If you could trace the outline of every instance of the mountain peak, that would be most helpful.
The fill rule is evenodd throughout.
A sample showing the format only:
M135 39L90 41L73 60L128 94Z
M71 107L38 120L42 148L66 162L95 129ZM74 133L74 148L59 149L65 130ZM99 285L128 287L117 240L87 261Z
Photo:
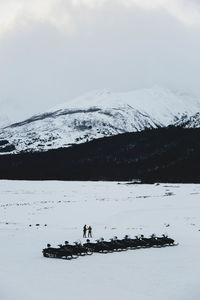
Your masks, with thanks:
M135 90L123 93L116 92L112 92L106 89L93 91L85 94L53 108L45 113L34 116L22 122L14 124L0 131L0 141L3 141L0 147L0 154L11 150L16 153L23 151L42 151L64 147L68 147L73 144L82 143L95 139L119 134L127 132L132 132L161 127L166 127L170 125L185 126L191 126L198 127L199 119L196 115L200 110L200 100L192 96L182 93L174 92L168 89L157 86L151 88Z
M79 108L88 109L94 107L102 108L107 109L130 106L135 109L152 116L154 118L165 125L171 122L178 116L182 115L186 113L190 115L194 114L200 110L200 99L188 94L180 92L175 92L167 88L162 87L155 84L152 88L138 89L131 91L122 93L118 92L113 92L107 89L91 91L78 97L64 103L49 110L50 112L58 110L75 109L81 109Z

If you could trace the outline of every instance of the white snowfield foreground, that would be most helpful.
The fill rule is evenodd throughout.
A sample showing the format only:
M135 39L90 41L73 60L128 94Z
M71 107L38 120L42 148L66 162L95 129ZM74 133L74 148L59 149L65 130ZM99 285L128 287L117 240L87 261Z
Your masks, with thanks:
M42 300L46 299L51 300L100 300L104 299L119 300L123 299L128 300L136 299L141 300L200 300L199 278L200 262L199 256L200 250L200 185L177 185L173 184L147 185L132 185L104 182L45 182L0 181L0 193L1 197L0 206L0 239L1 243L0 252L1 261L0 276L0 300ZM133 237L139 234L147 235L154 233L158 234L167 233L180 244L176 247L171 247L131 250L124 252L108 254L94 254L69 261L60 259L51 259L42 257L42 250L48 242L55 246L67 240L71 243L79 238L82 242L82 228L84 224L93 226L94 240L102 236L106 239L112 236L116 235L120 238L127 234Z
M22 122L14 124L6 128L0 130L0 140L8 141L8 144L4 143L0 146L0 153L3 154L7 151L9 145L14 145L16 150L10 149L10 153L16 153L22 151L42 151L64 147L68 147L72 144L76 144L107 136L111 136L127 132L133 132L175 124L187 127L200 127L200 118L198 113L200 110L200 100L192 96L185 94L175 93L169 90L158 87L154 87L150 89L135 90L135 91L124 93L114 93L107 91L100 91L92 92L67 102L44 113L33 117Z

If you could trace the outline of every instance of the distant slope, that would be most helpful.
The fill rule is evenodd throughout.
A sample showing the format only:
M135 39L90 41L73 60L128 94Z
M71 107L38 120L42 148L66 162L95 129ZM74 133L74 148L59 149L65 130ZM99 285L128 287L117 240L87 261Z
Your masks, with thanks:
M22 151L43 151L60 148L82 143L107 136L112 136L128 132L134 132L176 124L176 126L184 126L186 120L197 114L200 110L200 100L192 96L185 94L176 93L166 89L155 87L150 89L144 89L126 93L114 93L107 91L99 91L86 94L54 108L42 114L34 116L22 122L16 123L9 126L0 131L0 153L18 153ZM199 118L195 123L200 124Z
M83 144L73 146L69 148L52 150L40 153L26 153L14 155L4 155L0 156L0 179L29 179L40 180L44 179L65 180L126 180L139 179L145 182L196 182L200 183L200 129L187 129L171 127L132 133L127 133L112 137L104 138L96 140Z
M200 114L199 112L194 115L190 116L186 116L186 115L184 116L176 122L175 123L174 125L178 127L193 128L200 128Z
M83 143L90 140L104 137L105 136L111 136L126 132L139 131L146 129L156 128L162 126L161 124L151 118L146 114L138 111L130 107L124 107L109 109L102 109L94 107L95 108L81 109L73 109L61 110L36 116L22 122L11 125L0 132L0 140L7 140L7 145L0 148L0 152L12 152L10 153L25 151L44 151L61 147L68 147L74 144Z

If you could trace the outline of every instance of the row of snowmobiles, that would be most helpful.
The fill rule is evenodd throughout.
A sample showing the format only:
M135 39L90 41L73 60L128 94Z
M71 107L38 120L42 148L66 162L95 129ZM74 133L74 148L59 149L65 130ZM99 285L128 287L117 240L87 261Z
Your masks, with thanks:
M79 242L75 242L74 245L70 245L68 241L65 241L65 244L63 246L62 244L58 245L58 248L54 248L49 244L47 244L47 248L43 249L43 257L57 258L68 259L68 260L76 258L80 256L91 255L94 253L109 253L129 250L130 249L135 249L155 247L177 246L174 240L165 235L158 237L153 234L149 238L145 238L143 235L137 236L133 239L127 235L122 239L118 239L116 236L108 241L106 241L102 238L93 243L87 238L86 243L82 244Z

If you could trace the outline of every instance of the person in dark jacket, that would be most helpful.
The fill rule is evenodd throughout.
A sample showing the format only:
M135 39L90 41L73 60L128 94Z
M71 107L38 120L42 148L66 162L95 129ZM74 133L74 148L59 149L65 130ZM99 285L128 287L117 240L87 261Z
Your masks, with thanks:
M83 238L86 238L87 226L88 225L84 225L83 230Z
M92 227L90 225L88 228L88 238L91 237L92 239Z

